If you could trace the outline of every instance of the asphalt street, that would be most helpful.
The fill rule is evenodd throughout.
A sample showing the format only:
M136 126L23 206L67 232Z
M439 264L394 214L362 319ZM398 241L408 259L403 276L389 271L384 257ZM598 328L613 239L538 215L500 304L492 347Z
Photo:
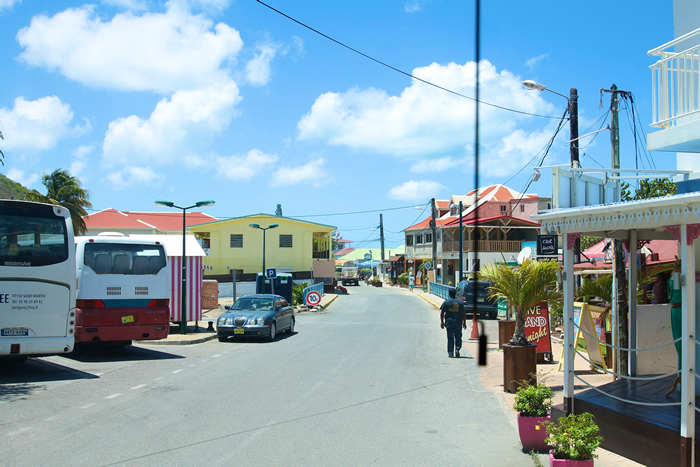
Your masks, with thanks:
M339 297L326 312L298 314L295 334L281 336L274 342L241 339L230 342L213 341L189 346L135 346L103 352L85 352L70 356L31 359L21 367L0 369L0 465L129 465L417 465L514 466L534 465L529 455L521 452L514 416L499 393L485 390L475 373L480 370L470 354L454 360L446 357L444 331L439 328L439 313L425 301L403 289L366 287L349 287L349 295Z

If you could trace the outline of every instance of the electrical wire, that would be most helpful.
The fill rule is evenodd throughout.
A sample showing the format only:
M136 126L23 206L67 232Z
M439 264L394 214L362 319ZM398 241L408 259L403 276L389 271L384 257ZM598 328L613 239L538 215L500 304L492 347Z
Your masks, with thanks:
M460 97L477 102L477 98L473 98L417 77L411 74L370 56L339 41L284 13L265 3L260 0L255 0L260 4L288 19L313 32L351 51L363 57L392 70L428 85ZM537 117L555 119L559 117L536 114L517 110L482 101L478 101L479 103L510 112ZM477 64L477 75L478 73L478 62Z

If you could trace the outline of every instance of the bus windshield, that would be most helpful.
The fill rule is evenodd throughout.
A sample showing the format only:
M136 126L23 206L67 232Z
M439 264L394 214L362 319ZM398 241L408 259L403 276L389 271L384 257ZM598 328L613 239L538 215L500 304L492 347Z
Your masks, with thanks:
M84 258L84 264L92 269L98 275L122 274L145 275L155 275L167 265L163 245L122 243L106 243L96 242L94 243L85 243Z
M35 204L29 206L5 203L0 214L0 265L9 266L43 266L56 264L64 262L69 258L69 244L65 218L55 215L51 206Z

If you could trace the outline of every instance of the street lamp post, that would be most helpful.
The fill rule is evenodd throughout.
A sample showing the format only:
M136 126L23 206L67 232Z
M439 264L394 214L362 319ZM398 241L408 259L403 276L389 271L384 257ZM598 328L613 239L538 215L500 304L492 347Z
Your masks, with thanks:
M258 229L263 231L263 246L262 269L262 293L265 294L266 290L265 283L266 277L265 258L266 254L265 250L266 246L266 231L270 229L276 228L280 225L276 224L272 224L265 228L257 224L252 223L248 225L253 228Z
M180 331L181 334L186 334L186 325L187 321L186 316L186 282L187 282L186 267L186 211L192 208L196 208L215 205L215 201L212 200L200 201L194 205L185 207L174 205L174 203L169 201L157 200L154 204L161 206L182 209L183 213L183 223L182 234L183 238L182 257L182 271L181 296Z

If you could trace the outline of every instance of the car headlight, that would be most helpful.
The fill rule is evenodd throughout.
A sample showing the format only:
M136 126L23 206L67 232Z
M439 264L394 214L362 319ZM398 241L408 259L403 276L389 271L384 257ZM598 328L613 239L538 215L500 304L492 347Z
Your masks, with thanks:
M264 318L258 318L257 320L257 324L260 325L264 325L265 321Z
M219 317L218 321L217 322L218 325L225 325L226 319L225 317Z
M218 319L218 325L230 325L233 323L233 319L229 317L227 317L223 316Z

